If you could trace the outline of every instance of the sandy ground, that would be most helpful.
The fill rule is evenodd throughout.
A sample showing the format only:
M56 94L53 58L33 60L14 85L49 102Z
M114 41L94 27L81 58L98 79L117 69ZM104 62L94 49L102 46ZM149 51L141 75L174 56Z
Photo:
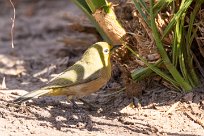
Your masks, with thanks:
M78 103L80 108L74 109L69 102L67 102L65 97L49 97L36 99L25 104L17 106L12 104L13 99L27 92L42 86L54 76L62 71L79 59L84 50L91 44L97 41L96 35L91 33L75 31L74 26L90 27L91 26L86 18L75 5L66 0L34 1L25 1L19 0L15 2L16 8L16 16L14 41L15 45L14 49L11 48L10 30L11 26L12 8L10 4L6 2L0 2L0 18L0 80L2 81L0 93L0 136L6 136L39 135L43 136L88 135L105 135L133 135L137 136L150 135L191 136L200 136L204 135L204 97L203 88L188 94L179 93L166 89L159 85L146 89L140 97L133 99L138 104L134 109L131 104L132 98L127 97L125 92L115 93L120 87L122 89L120 72L114 67L114 76L106 87L103 87L100 91L84 99L93 104L96 109L91 109L79 102Z

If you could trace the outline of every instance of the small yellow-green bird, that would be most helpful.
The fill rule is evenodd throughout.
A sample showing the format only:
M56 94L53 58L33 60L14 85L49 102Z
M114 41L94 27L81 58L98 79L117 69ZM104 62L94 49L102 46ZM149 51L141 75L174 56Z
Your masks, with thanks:
M119 47L120 46L115 46L111 47L108 43L104 42L98 42L89 47L85 52L80 60L60 74L56 77L52 79L51 80L46 86L38 90L35 90L28 93L14 100L14 103L18 103L18 104L33 98L35 97L44 96L56 96L63 95L68 96L69 99L72 100L76 98L80 98L84 96L90 95L90 94L95 92L98 90L108 82L111 76L111 70L110 53L115 47Z

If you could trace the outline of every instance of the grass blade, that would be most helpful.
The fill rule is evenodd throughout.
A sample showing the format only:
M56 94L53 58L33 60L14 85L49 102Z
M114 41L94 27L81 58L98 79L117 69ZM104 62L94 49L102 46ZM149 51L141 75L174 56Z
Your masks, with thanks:
M132 53L137 57L142 60L145 64L146 65L153 71L160 76L169 82L178 90L180 90L179 87L180 86L175 80L165 73L163 72L158 68L151 64L150 64L144 59L140 56L139 55L139 54L132 50L129 46L125 45L127 49L131 51L131 53Z
M161 0L157 2L153 7L153 11L156 13L160 12L163 8L170 4L173 0Z
M184 3L183 6L181 6L179 10L173 17L168 25L165 29L162 36L162 39L170 32L176 23L176 20L178 20L184 12L188 9L191 4L193 0L186 0L188 1Z
M158 31L157 28L155 21L155 16L153 12L153 0L150 0L150 11L151 25L153 36L155 40L156 44L161 56L166 67L169 71L173 77L174 79L181 87L183 89L186 91L188 91L192 90L192 88L183 78L171 62L164 48Z
M87 4L92 12L93 14L96 10L97 9L108 5L108 4L106 0L85 0Z
M143 79L151 75L153 71L148 67L143 68L134 70L131 74L132 79L134 80L138 80L138 81ZM160 60L154 64L151 64L155 67L158 66L162 64L162 60Z
M81 10L82 8L82 10L87 16L96 28L97 30L105 41L111 44L111 40L110 39L106 34L100 27L99 25L94 18L91 13L91 9L90 11L89 7L84 0L72 0Z
M147 24L149 26L150 26L150 22L147 18L147 17L144 12L143 12L141 7L139 3L139 2L136 1L138 0L133 0L133 1L135 5L135 6L140 14L143 18Z

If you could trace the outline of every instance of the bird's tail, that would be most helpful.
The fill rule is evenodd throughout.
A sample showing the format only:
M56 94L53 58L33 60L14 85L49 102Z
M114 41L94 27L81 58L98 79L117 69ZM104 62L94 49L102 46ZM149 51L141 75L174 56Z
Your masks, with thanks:
M50 92L50 89L41 89L39 90L35 90L24 95L19 97L13 101L14 103L19 104L28 100L33 99L31 98L42 96Z

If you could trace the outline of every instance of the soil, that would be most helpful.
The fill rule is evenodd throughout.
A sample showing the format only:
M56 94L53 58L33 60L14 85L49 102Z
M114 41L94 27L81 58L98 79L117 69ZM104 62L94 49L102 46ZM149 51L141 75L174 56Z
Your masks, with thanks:
M13 10L9 1L0 2L0 19L0 78L2 82L0 93L0 136L6 136L39 135L43 136L88 135L133 135L137 136L154 135L185 136L200 136L204 135L204 92L202 87L190 93L177 92L167 89L160 84L150 85L145 89L139 97L132 98L127 96L125 92L119 91L123 86L120 72L115 64L113 70L113 77L108 84L96 93L83 99L94 105L94 109L90 108L78 101L79 108L75 108L67 101L65 97L44 97L30 101L25 104L19 105L12 104L12 100L25 93L38 88L46 84L52 77L61 72L78 60L86 48L98 40L98 36L92 26L82 12L72 3L66 0L35 1L17 0L15 2L16 14L14 40L14 48L11 47L11 40L10 31L12 23L10 18L13 17Z

